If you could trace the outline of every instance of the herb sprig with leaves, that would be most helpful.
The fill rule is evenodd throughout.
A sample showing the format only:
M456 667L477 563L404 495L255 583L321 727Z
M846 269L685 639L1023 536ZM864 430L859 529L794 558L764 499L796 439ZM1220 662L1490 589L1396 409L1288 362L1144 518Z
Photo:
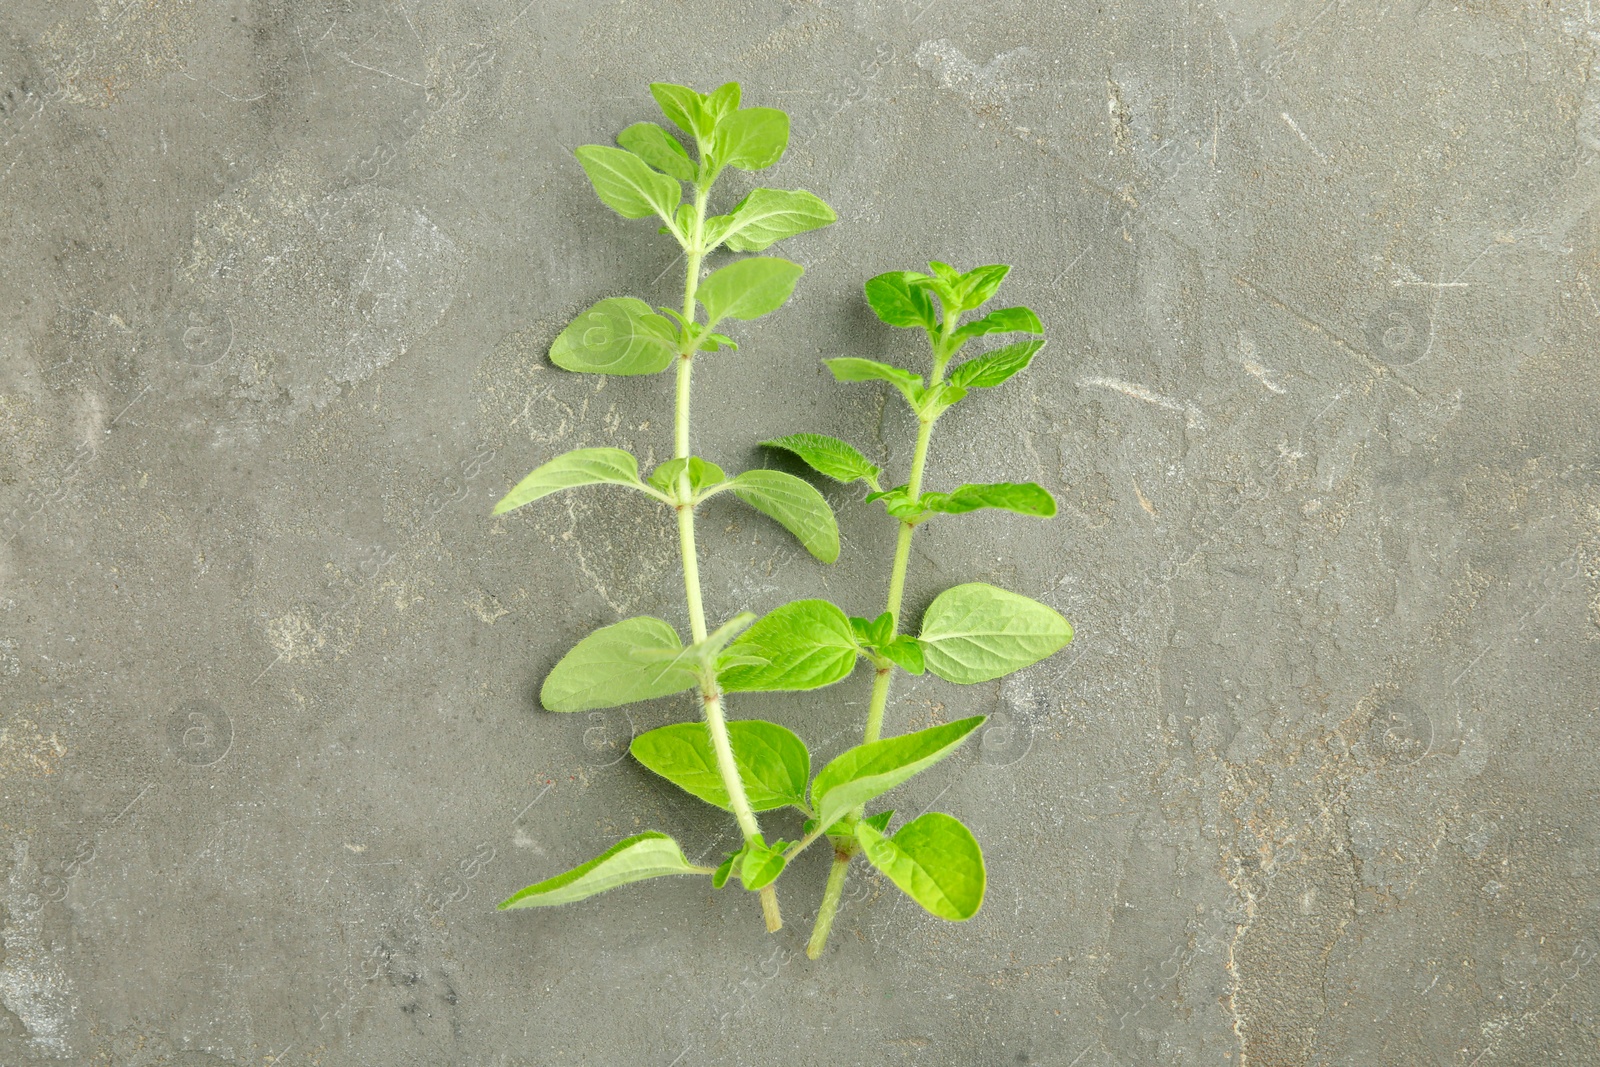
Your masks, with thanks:
M846 442L819 434L790 435L764 444L793 453L821 474L844 483L863 481L899 526L884 610L875 619L849 618L854 643L875 669L862 747L852 750L860 762L882 761L889 752L930 753L929 763L951 752L984 721L978 717L880 741L893 675L898 669L917 676L929 671L946 681L969 685L1005 676L1055 653L1072 639L1072 626L1052 608L982 582L960 585L940 593L927 608L915 638L899 632L908 561L915 528L935 516L995 507L1034 518L1054 516L1057 504L1048 492L1034 483L964 484L946 493L922 489L933 430L940 416L975 390L997 387L1025 369L1044 344L1042 322L1024 306L998 309L962 324L962 317L990 301L1007 275L1008 265L984 265L964 273L935 260L930 273L888 272L867 281L864 294L877 316L888 325L924 331L932 354L927 377L874 360L846 357L826 361L840 382L885 381L903 395L918 423L907 482L884 490L878 479L883 472ZM981 850L971 832L951 815L928 811L885 837L890 810L866 817L863 803L884 790L857 790L844 797L823 789L829 798L818 820L834 847L834 859L807 952L815 960L825 947L852 858L860 854L933 915L960 921L977 914L987 885ZM960 363L945 373L968 342L994 333L1029 336Z
M743 843L716 868L691 865L671 836L652 831L625 838L591 861L515 893L499 906L506 909L565 904L641 879L686 874L709 876L718 890L734 878L760 897L769 931L782 926L773 884L800 852L826 835L836 856L808 952L816 958L826 941L850 861L859 853L932 914L953 921L976 915L987 886L982 854L971 832L951 815L929 811L889 834L890 810L866 816L865 805L954 753L986 720L978 715L896 737L881 737L892 676L897 669L966 684L1002 677L1056 652L1072 638L1066 619L1042 604L979 582L956 587L934 598L914 638L898 629L914 528L933 516L997 507L1036 517L1054 514L1055 501L1032 483L961 486L947 493L921 489L932 431L939 416L974 389L995 387L1025 368L1043 343L1038 316L1023 307L997 310L962 325L960 319L992 298L1009 268L996 265L962 273L936 262L931 276L899 271L869 280L866 298L879 316L892 325L925 329L933 354L929 378L871 360L842 357L828 362L839 381L886 381L902 393L919 421L908 481L884 490L879 469L843 440L801 433L768 442L840 482L864 481L899 527L885 610L869 621L820 598L792 601L759 618L743 611L710 630L701 595L694 520L696 506L726 491L787 527L817 559L832 563L840 553L837 526L825 499L809 482L775 470L750 470L733 477L690 451L690 381L695 358L738 346L717 327L771 313L788 299L802 271L798 264L764 255L736 260L700 279L706 260L717 248L750 253L835 220L826 203L802 190L754 189L724 215L707 216L711 187L725 166L757 171L778 161L788 141L788 120L779 110L739 107L739 86L730 83L707 95L666 83L650 87L665 116L694 143L695 154L664 127L639 122L618 136L619 148L586 145L575 153L603 202L626 218L657 217L682 248L687 262L682 313L627 296L601 300L558 335L549 354L556 365L578 372L639 375L677 366L673 457L642 479L635 456L616 448L585 448L554 458L528 475L495 508L499 515L563 489L600 484L625 485L674 510L682 553L690 644L665 620L639 616L603 627L579 642L545 678L540 701L552 712L581 712L697 690L703 716L640 734L629 748L640 764L735 818ZM811 774L811 754L799 736L775 723L726 718L725 693L815 690L844 680L863 657L875 668L864 740ZM799 841L766 843L756 815L793 807L805 820ZM1004 332L1036 338L1003 346L945 372L968 340Z
M709 630L703 604L694 523L696 506L725 491L783 524L817 559L831 563L839 556L838 527L822 494L802 479L772 470L751 470L730 478L716 465L692 454L690 432L691 373L697 357L738 347L721 329L726 322L755 320L780 308L791 295L804 268L783 258L760 256L738 259L701 278L706 259L719 249L756 253L785 238L830 224L836 215L821 199L803 190L753 189L725 214L707 215L713 186L726 168L756 172L776 164L788 145L789 122L782 110L740 106L740 86L731 82L708 94L664 82L650 88L665 117L692 143L694 154L670 131L649 121L631 125L617 137L618 147L587 144L574 153L602 202L626 219L656 217L681 247L686 264L681 312L628 296L603 299L578 317L553 342L549 356L557 366L580 373L651 375L676 365L674 456L642 479L635 456L617 448L584 448L556 457L529 474L495 506L500 515L563 489L607 483L636 490L674 511L679 535L691 642L687 645L665 620L639 616L601 628L579 642L553 669L541 688L541 701L550 711L569 712L611 707L695 689L700 697L703 721L655 730L636 739L635 752L648 752L658 768L698 796L732 813L743 837L741 880L760 897L769 930L781 928L781 918L771 881L782 868L781 848L764 843L756 813L790 800L790 772L798 770L800 787L808 776L809 757L800 738L774 723L726 721L723 673L769 665L729 646L757 617L743 612ZM578 868L521 890L499 906L507 909L568 903L629 882L670 874L728 875L689 863L678 844L665 834L650 832L629 837Z

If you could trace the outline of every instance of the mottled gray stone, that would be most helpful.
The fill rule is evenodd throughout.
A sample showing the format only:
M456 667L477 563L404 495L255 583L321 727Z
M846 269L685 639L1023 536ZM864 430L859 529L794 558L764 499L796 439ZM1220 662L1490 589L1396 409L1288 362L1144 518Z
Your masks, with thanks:
M1600 231L1600 16L1585 2L958 4L943 0L632 4L477 0L13 0L0 20L0 1062L130 1065L561 1064L1535 1065L1600 1063L1600 841L1595 828L1600 555ZM674 248L596 204L569 150L652 116L646 81L744 82L746 99L793 113L793 150L764 183L811 188L838 208L839 224L780 247L809 268L794 301L696 372L697 449L732 470L762 462L756 440L805 429L840 435L903 471L911 427L879 390L829 382L820 356L915 357L912 339L876 324L859 295L866 276L935 259L1016 264L1005 295L1040 311L1052 339L1028 376L952 412L934 442L933 481L1037 479L1062 500L1049 524L987 514L925 526L912 562L911 608L958 580L988 580L1053 603L1078 626L1072 647L1014 678L964 689L923 677L896 692L890 730L990 713L979 741L894 797L905 814L936 804L976 829L992 878L984 911L960 927L934 920L858 867L824 960L801 952L826 864L811 855L781 883L788 928L767 936L750 897L680 881L635 886L562 911L496 915L492 903L644 826L673 832L696 858L719 855L730 827L624 758L631 734L690 713L683 698L584 716L547 715L533 699L542 673L588 629L639 612L683 622L675 539L652 505L592 490L491 519L497 495L559 449L610 444L658 460L671 450L667 380L597 380L556 371L543 354L572 314L607 294L674 302ZM774 525L722 498L704 509L705 587L714 617L818 594L875 614L894 533L879 512L834 486L846 551L836 567L816 565ZM733 713L783 721L828 756L851 743L867 699L860 676L831 691L737 700Z

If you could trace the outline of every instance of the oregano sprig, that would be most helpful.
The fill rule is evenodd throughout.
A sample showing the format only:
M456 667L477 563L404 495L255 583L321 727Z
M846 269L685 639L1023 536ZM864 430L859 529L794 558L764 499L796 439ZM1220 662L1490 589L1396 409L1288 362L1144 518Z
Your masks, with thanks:
M574 153L602 202L627 219L656 218L681 247L686 265L681 311L628 296L605 298L581 314L551 343L550 360L570 372L651 375L675 365L673 456L643 477L633 454L611 447L580 448L549 460L520 481L494 508L501 515L559 491L595 485L627 487L672 510L679 535L690 641L665 620L638 616L601 627L579 641L545 677L539 699L550 712L574 712L697 691L702 715L635 736L629 750L640 765L735 819L742 843L714 868L691 864L673 838L653 830L625 838L588 862L528 887L501 902L502 909L566 904L639 880L681 874L708 876L715 890L735 879L759 896L769 931L782 926L774 885L797 855L826 836L835 858L807 953L815 958L824 947L851 860L860 854L933 915L958 922L978 913L987 886L982 852L971 832L951 815L928 811L889 833L892 810L866 814L867 805L954 753L986 720L972 716L898 736L881 736L891 681L896 670L968 685L1003 676L1052 655L1072 638L1071 626L1053 608L981 582L948 588L929 604L915 636L900 629L911 538L922 521L990 507L1041 518L1055 514L1055 500L1037 484L1008 482L923 490L932 429L940 416L976 389L996 387L1026 368L1044 344L1041 320L1027 307L1002 308L962 322L994 296L1010 268L993 264L962 273L935 261L929 274L891 271L866 282L867 301L883 322L925 331L932 355L926 375L856 356L827 361L840 382L887 382L905 398L919 426L906 482L884 488L883 471L846 442L819 434L793 434L768 441L838 483L862 482L899 527L884 609L869 620L821 599L792 600L760 617L742 611L710 628L703 605L694 519L697 506L726 491L783 525L821 562L836 561L841 547L833 512L815 486L783 471L756 469L733 475L690 451L691 369L701 354L739 349L720 326L770 315L788 300L804 270L777 256L746 256L701 276L714 252L762 252L778 241L834 222L833 210L806 190L752 189L723 215L708 214L714 183L725 168L758 171L778 161L788 143L788 118L778 109L740 106L740 87L731 82L706 95L670 83L650 86L663 114L682 136L652 122L633 123L610 146L586 145ZM843 681L864 658L874 670L864 740L812 773L813 755L795 733L772 722L727 719L726 694L812 690ZM804 819L798 840L766 842L756 815L788 809ZM993 333L1025 336L953 366L966 343Z
M883 273L864 283L867 302L885 324L925 332L931 355L927 376L870 359L843 356L826 362L840 382L886 382L902 395L918 424L906 483L883 490L879 470L848 443L818 434L795 434L765 443L792 453L824 476L843 482L864 481L872 490L865 499L880 502L899 526L884 609L877 617L848 619L856 646L875 668L862 744L828 765L812 784L812 801L818 815L801 847L821 832L833 843L834 859L807 951L814 960L824 949L852 859L859 853L930 913L949 920L969 919L980 908L987 880L981 850L971 832L951 815L928 811L885 837L891 811L865 815L866 802L952 752L984 721L977 717L887 740L880 739L893 676L897 669L916 676L928 671L947 681L968 685L1001 677L1050 656L1071 641L1072 627L1054 608L981 582L944 590L927 608L915 637L898 632L914 529L932 517L994 507L1030 517L1053 517L1057 504L1048 492L1034 483L965 484L947 492L922 489L933 430L940 416L975 389L997 387L1026 368L1044 344L1042 322L1025 306L997 309L963 324L962 319L992 299L1011 268L1002 264L981 266L964 273L935 260L928 274L905 271ZM969 340L1004 332L1029 336L964 361L945 374ZM850 779L849 787L832 787L833 775Z
M780 471L754 470L732 476L690 451L691 372L698 355L739 347L718 327L771 314L788 301L804 268L780 257L739 258L701 278L706 259L721 247L736 252L762 251L777 241L832 223L836 215L821 199L804 190L753 189L724 215L707 215L714 184L726 167L755 172L775 164L788 145L789 118L776 108L740 107L740 86L730 82L708 94L664 82L650 88L664 115L691 144L654 122L635 123L618 135L618 147L586 144L574 153L601 201L625 219L657 218L682 249L686 263L681 312L629 296L604 298L575 319L550 346L551 362L573 372L624 375L656 374L675 364L674 455L643 479L633 454L609 447L578 449L547 461L516 485L494 508L501 515L558 491L592 485L617 485L640 492L674 511L683 565L690 644L665 620L639 616L603 627L581 640L552 670L541 688L541 702L550 711L565 712L611 707L696 689L703 717L637 737L633 753L647 766L734 816L742 836L741 878L747 888L759 892L769 931L782 925L772 881L781 870L783 842L769 847L762 837L755 811L802 800L810 757L800 739L777 724L726 721L723 674L771 667L769 662L731 646L756 617L744 612L709 630L703 602L694 522L696 506L724 490L787 527L817 559L831 564L840 552L837 525L823 496L805 481ZM706 874L721 886L730 870L694 867L668 835L652 832L627 838L587 864L526 888L501 903L503 909L567 903L633 881L670 874ZM775 753L778 770L800 777L766 780Z

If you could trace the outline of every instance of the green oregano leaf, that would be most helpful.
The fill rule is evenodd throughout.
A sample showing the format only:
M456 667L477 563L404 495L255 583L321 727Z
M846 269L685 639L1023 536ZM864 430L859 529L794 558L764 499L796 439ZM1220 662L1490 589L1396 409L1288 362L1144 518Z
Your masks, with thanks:
M922 648L916 639L908 635L901 635L890 642L877 646L877 651L883 656L912 675L921 676L925 670L925 659Z
M600 301L574 319L555 339L550 350L552 363L569 371L621 375L656 374L672 364L677 356L678 335L671 321L652 311L644 301L629 297L614 297Z
M769 847L758 839L745 847L740 864L740 879L748 891L757 891L772 883L784 869L786 862L782 854L783 841Z
M701 94L687 87L670 83L652 83L649 90L665 116L682 131L696 138L697 142L705 142L711 135L715 121L706 110L705 99Z
M978 267L961 275L956 287L958 296L963 310L975 309L992 298L1011 269L1008 265L995 264Z
M1033 483L966 484L949 493L926 492L921 495L921 505L929 511L950 514L961 514L984 508L996 508L1027 516L1050 517L1056 514L1057 507L1054 498L1043 488Z
M560 490L594 484L613 484L642 489L635 457L623 450L611 448L588 448L571 451L555 458L537 468L515 485L494 507L493 515L504 514Z
M648 166L643 159L627 150L596 145L587 145L576 149L575 154L588 176L598 197L608 206L624 218L635 219L655 214L670 223L674 222L674 212L682 198L682 188L679 181Z
M827 477L846 484L860 480L876 488L878 476L882 469L872 464L855 448L842 440L821 434L802 433L788 435L762 442L762 446L785 450L797 456L814 470Z
M735 861L742 857L742 850L729 854L725 860L716 869L712 876L712 884L714 889L722 889L727 882L731 874Z
M810 755L802 739L780 725L758 720L738 720L727 723L730 747L752 809L758 812L789 806L805 809L804 795L810 767ZM630 753L644 766L699 799L729 812L732 805L719 771L707 726L702 721L669 725L637 735L630 745Z
M963 921L974 916L981 907L986 887L986 873L981 850L971 832L956 818L939 812L930 812L910 821L891 837L884 837L881 830L866 820L857 823L856 836L868 860L929 913L949 921Z
M924 394L923 380L920 375L877 361L853 357L841 357L823 360L839 382L885 381L894 386L915 409Z
M813 556L824 563L835 563L839 554L839 538L837 524L831 508L818 490L802 479L783 472L759 469L743 472L728 483L735 495L752 507L777 521L792 533Z
M790 129L789 118L782 110L764 107L742 108L717 122L713 142L712 156L718 165L726 165L749 171L765 169L776 163L787 147Z
M618 706L674 694L695 687L699 678L687 658L675 654L683 651L679 636L666 621L650 617L634 617L595 631L576 644L547 675L540 693L541 704L551 712L573 712Z
M714 123L718 123L738 110L740 101L740 85L736 82L727 82L704 97L704 110Z
M899 327L920 327L932 333L938 325L932 304L923 289L911 286L911 281L925 277L914 272L897 271L881 274L867 281L864 286L866 297L875 314L886 324Z
M697 173L697 167L682 144L662 127L652 122L640 122L627 127L615 138L622 148L633 153L650 166L680 181L693 181ZM679 218L680 229L683 220Z
M965 389L949 381L944 381L917 391L916 398L911 401L913 409L924 419L934 419L966 396Z
M1054 654L1072 640L1072 627L1057 611L1026 597L983 583L971 583L950 588L936 597L925 613L919 638L928 670L943 679L960 684L974 684L1007 675Z
M788 300L804 270L800 265L777 257L751 257L736 261L714 272L700 284L697 295L707 311L711 324L726 318L752 320L772 312Z
M983 716L975 716L944 725L857 746L830 761L817 775L811 786L812 804L821 825L830 826L850 810L897 786L921 771L947 757L987 719Z
M1036 313L1025 307L1012 307L995 311L956 330L953 337L958 345L973 337L996 333L1019 332L1043 335L1044 329Z
M765 615L728 648L730 654L762 659L764 666L734 665L720 672L719 683L726 691L805 691L839 682L852 672L859 654L849 620L839 608L826 600L809 599L790 602Z
M696 457L671 459L657 466L647 480L649 485L672 497L676 495L679 477L687 468L689 475L691 493L697 494L726 480L724 471L717 465Z
M646 879L670 875L698 873L696 868L689 864L677 843L667 834L652 831L632 836L620 841L601 855L562 874L522 889L497 905L499 910L558 905L578 901L619 886Z
M966 389L995 387L1026 368L1045 342L1042 338L1007 345L963 363L952 372L949 379L952 384Z
M779 240L828 225L836 221L836 214L823 200L804 190L776 190L760 188L751 191L729 214L706 219L710 247L722 244L734 252L762 251Z

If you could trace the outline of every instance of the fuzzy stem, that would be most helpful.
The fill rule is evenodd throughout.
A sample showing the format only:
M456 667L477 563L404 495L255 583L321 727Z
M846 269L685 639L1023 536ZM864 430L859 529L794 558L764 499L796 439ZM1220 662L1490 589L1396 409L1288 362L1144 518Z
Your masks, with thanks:
M770 884L759 890L759 896L768 933L775 933L781 930L783 926L782 918L774 886Z
M677 518L684 575L686 598L693 642L703 641L707 633L699 575L693 509L690 505L680 505L677 510Z
M807 957L812 960L818 959L824 950L841 898L851 855L836 851L815 925L807 947Z
M713 683L702 683L701 689L706 721L710 733L719 771L729 788L730 802L735 817L746 840L759 836L759 827L742 786L729 740L722 708L722 695Z
M837 853L808 947L808 958L815 959L819 957L825 946L837 907L851 853ZM891 637L898 633L906 574L915 524L903 521L898 532L885 609L895 617ZM872 743L880 739L893 673L891 666L876 670L864 734L864 743ZM920 493L935 418L919 418L919 426L907 487L908 499L916 500ZM947 317L940 339L933 342L934 353L933 384L939 383L948 357L944 353L955 326L954 317ZM858 819L864 814L864 807L857 807L852 814Z
M699 685L705 721L716 757L719 773L746 845L760 839L760 829L735 763L722 706L722 694L713 677L706 677ZM677 516L686 598L693 642L704 641L707 633L696 545L690 481L687 468L679 475ZM683 317L692 326L695 320L696 293L704 257L704 221L710 181L695 186L695 215L685 248L687 261ZM675 403L674 434L675 459L690 458L690 411L692 366L695 341L689 328L678 362ZM782 922L774 889L770 885L759 893L768 932L780 930Z

